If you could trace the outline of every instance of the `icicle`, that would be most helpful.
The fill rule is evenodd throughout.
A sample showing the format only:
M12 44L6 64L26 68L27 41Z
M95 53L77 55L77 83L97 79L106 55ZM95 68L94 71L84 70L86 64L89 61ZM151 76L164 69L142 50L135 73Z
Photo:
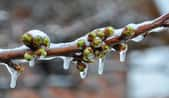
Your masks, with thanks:
M104 66L104 58L99 58L98 70L98 74L101 75L103 74Z
M11 79L10 82L10 88L15 88L16 87L16 83L18 76L19 78L20 73L11 67L8 66L8 64L2 63L1 64L5 66L6 66L6 67L10 74Z
M120 51L119 55L120 53L120 61L123 62L125 61L126 57L126 53L128 49L127 44L125 48L125 49Z
M72 57L67 57L61 56L59 57L63 59L63 68L66 70L68 70L70 66L71 60L72 62Z
M140 35L132 39L131 40L135 42L139 42L143 40L144 38L144 36L142 35Z
M86 67L83 72L80 72L80 75L81 79L85 79L87 77L88 65L86 65Z
M36 63L37 58L35 56L30 62L29 60L29 65L30 67L34 67Z

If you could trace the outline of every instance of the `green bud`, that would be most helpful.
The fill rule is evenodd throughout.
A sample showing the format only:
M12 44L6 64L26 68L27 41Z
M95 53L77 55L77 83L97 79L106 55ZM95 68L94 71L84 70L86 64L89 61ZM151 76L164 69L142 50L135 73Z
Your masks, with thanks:
M84 49L83 54L83 58L82 59L86 62L93 62L94 56L93 49L90 47L88 47Z
M35 36L37 37L33 38L33 46L37 48L40 48L43 42L42 38L39 36Z
M39 50L38 48L38 52L41 54L39 55L44 57L47 56L47 53L45 49L44 48L40 48Z
M85 40L81 39L82 40L78 40L77 45L79 48L83 48L85 45Z
M102 51L107 52L109 51L110 47L107 45L103 45L101 46L102 50Z
M33 55L29 54L30 53L25 53L24 55L24 59L28 60L29 61L33 59Z
M95 48L97 48L101 46L102 44L102 40L101 39L97 37L98 38L96 38L91 42L91 46Z
M133 36L135 33L135 32L134 28L128 25L128 27L127 25L123 32L123 35L127 37Z
M96 50L95 52L95 56L98 58L102 58L105 57L105 56L107 52Z
M110 27L106 27L104 30L105 37L109 37L113 35L114 31L114 28L109 26Z
M94 40L96 38L96 34L93 30L93 32L90 32L88 35L88 41L90 41L90 42Z
M96 35L101 39L104 39L105 37L105 36L104 32L100 31L99 31L97 33L96 31Z
M43 38L43 45L47 47L49 47L50 43L50 39L48 37L44 37L46 38Z
M86 65L84 63L80 62L78 62L77 67L77 69L81 72L83 72L86 67Z
M31 45L32 40L32 36L29 34L26 33L22 35L21 39L24 44L29 46L30 45Z

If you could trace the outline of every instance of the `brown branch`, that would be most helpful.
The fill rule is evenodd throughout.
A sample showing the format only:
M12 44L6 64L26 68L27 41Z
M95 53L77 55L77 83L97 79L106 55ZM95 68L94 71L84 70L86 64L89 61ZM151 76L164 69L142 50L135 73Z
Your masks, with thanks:
M169 22L168 24L169 18L169 12L168 14L161 16L155 20L153 22L139 25L139 27L135 30L135 34L132 38L144 33L155 28L163 26L165 27L167 26L168 28ZM80 50L76 45L71 45L73 46L69 46L61 48L52 48L46 49L47 51L47 55L50 56L66 55L71 55L76 52ZM24 50L14 50L2 52L0 52L0 61L3 61L11 59L18 59L23 58L25 52L30 51L31 53L31 51L27 49L22 49ZM118 43L122 41L122 36L120 36L106 40L105 41L106 44L110 45Z

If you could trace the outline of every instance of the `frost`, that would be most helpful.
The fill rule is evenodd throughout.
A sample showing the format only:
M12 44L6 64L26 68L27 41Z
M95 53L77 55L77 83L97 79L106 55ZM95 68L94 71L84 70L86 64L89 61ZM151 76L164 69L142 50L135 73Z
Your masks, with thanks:
M126 53L128 49L128 47L127 47L123 50L121 50L119 54L120 54L120 62L124 62L126 58Z
M80 72L80 75L81 79L85 79L87 76L88 69L88 65L86 65L86 67L83 72Z
M10 74L11 79L10 82L10 88L15 88L16 87L16 83L18 76L19 78L20 73L11 67L9 67L9 65L5 63L0 63L0 64L5 66L9 72Z
M131 40L135 42L139 42L143 40L144 38L144 36L142 35L140 35L136 37L131 39Z
M98 74L101 75L103 74L104 66L104 59L103 58L99 58L98 70Z
M73 58L71 57L69 57L59 56L59 58L63 59L63 68L66 70L68 70L70 66L70 64Z

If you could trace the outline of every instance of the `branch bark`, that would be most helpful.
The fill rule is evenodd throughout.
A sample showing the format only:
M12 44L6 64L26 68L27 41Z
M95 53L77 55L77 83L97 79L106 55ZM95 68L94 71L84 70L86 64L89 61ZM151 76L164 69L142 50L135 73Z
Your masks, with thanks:
M158 27L164 27L169 26L169 12L168 14L161 16L156 19L152 21L140 23L141 24L136 24L137 28L135 31L135 34L131 37L133 38L146 32L148 32L148 31ZM50 48L46 49L47 53L47 56L62 56L60 55L64 56L67 55L71 56L74 53L79 51L80 49L75 45L77 44L72 44L74 45L70 45L59 48L58 47L54 48ZM4 49L6 51L0 51L0 61L3 61L13 59L19 59L23 58L25 52L30 52L32 51L26 48L25 48L21 50L11 49L6 50ZM121 35L116 37L105 40L105 43L109 45L111 45L121 42L123 40ZM118 30L120 30L121 29L118 29L114 31L116 32ZM125 28L120 28L123 29Z

